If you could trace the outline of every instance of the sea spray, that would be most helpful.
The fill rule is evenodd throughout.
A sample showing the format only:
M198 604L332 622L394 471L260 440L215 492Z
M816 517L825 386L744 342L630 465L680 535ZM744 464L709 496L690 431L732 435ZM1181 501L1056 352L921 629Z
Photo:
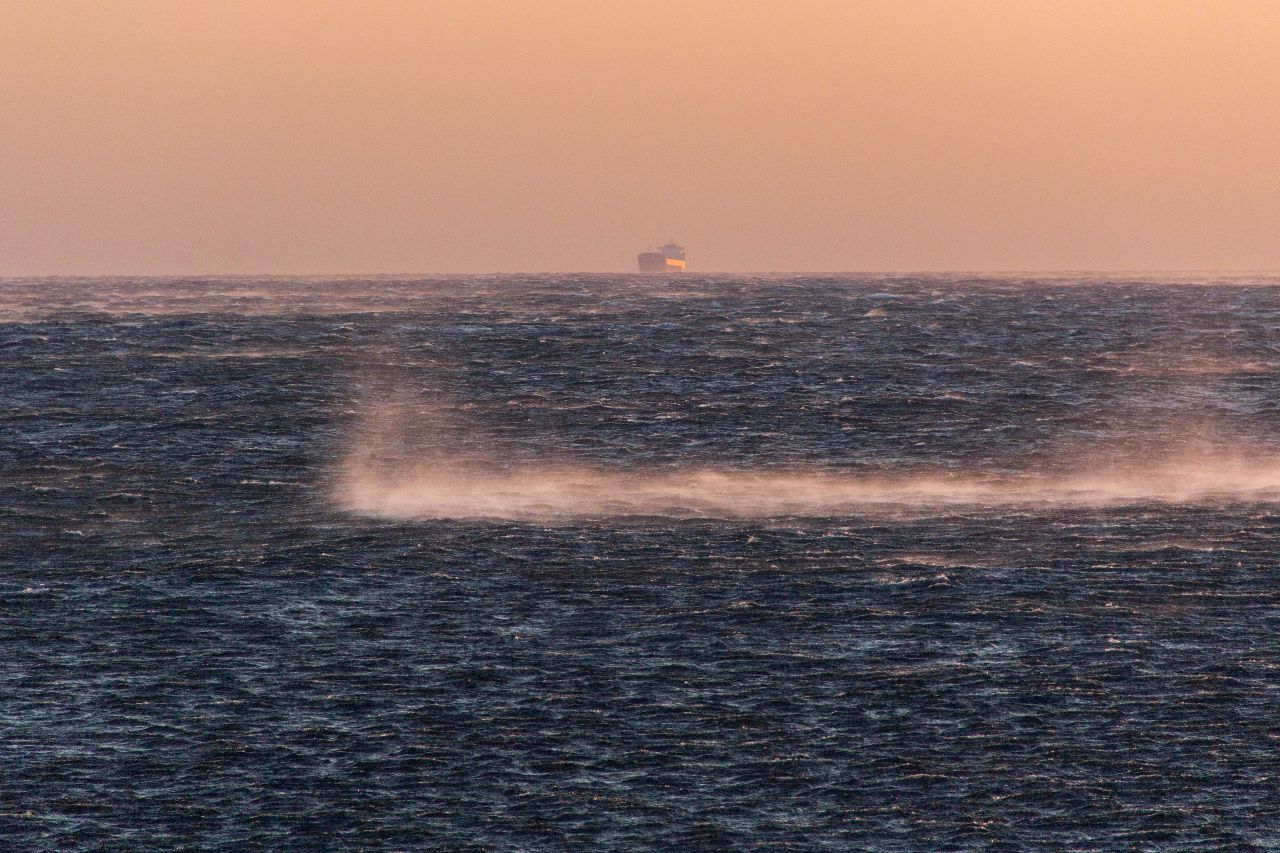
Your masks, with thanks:
M946 511L980 512L984 509L1097 507L1218 501L1280 501L1280 461L1270 457L1217 453L1195 458L1148 459L1102 470L1001 473L882 469L873 473L848 473L818 468L789 470L693 468L666 470L638 468L623 470L595 465L516 464L501 468L436 457L428 463L407 466L375 465L363 454L349 457L335 480L335 500L342 509L355 514L387 518L501 518L541 520L623 516L713 517L717 518L824 517L853 514L913 514Z

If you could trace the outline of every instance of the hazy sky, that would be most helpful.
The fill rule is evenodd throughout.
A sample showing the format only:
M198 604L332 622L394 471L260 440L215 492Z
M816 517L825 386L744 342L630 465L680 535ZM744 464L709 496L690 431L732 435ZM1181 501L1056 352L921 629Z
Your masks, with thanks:
M633 269L635 253L671 237L689 245L690 270L1280 269L1280 2L1086 0L970 2L807 2L803 0L458 0L451 2L152 0L101 2L0 0L0 274L464 272Z

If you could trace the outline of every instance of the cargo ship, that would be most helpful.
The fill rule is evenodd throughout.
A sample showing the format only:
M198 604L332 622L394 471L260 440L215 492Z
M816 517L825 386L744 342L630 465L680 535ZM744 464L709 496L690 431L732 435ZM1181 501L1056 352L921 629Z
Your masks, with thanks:
M682 272L685 268L686 263L684 250L683 246L669 242L654 251L645 252L638 255L639 271L643 273L673 273Z

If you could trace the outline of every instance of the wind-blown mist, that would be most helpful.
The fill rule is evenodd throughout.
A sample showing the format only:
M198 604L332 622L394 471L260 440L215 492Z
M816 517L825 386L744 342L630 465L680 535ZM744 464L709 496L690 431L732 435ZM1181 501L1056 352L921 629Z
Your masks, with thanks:
M1173 443L1164 435L1161 445L1133 451L1129 459L1100 466L1073 467L1067 456L1025 470L1000 470L875 466L852 472L829 466L776 468L763 461L755 465L668 467L642 464L624 469L560 458L546 462L502 456L496 449L485 449L483 431L470 430L467 451L455 453L440 443L447 417L417 409L421 423L406 422L407 410L376 407L340 464L334 483L336 503L350 513L393 519L493 518L546 521L631 516L748 518L977 512L987 509L1101 507L1155 503L1280 500L1280 460L1260 448L1229 445L1197 430L1192 441ZM416 429L436 433L432 450L415 452L403 443Z
M1145 503L1280 499L1280 463L1217 456L1194 461L1156 463L1113 473L1087 472L1050 477L1032 472L1019 476L910 472L867 475L813 471L721 470L702 468L679 471L618 472L590 466L521 466L508 471L475 469L450 465L446 460L398 474L378 473L349 459L338 485L338 501L349 512L387 518L491 518L540 519L641 515L707 517L833 516L843 514L894 513L951 509L977 511L985 507L1098 507Z

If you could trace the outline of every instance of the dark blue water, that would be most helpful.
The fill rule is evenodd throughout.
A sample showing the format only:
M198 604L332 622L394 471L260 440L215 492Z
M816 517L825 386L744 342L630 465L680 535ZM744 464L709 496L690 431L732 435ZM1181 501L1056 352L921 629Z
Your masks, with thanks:
M1263 281L964 280L956 278L511 278L408 280L7 281L0 303L0 850L605 850L1280 849L1280 381L1280 288ZM786 476L807 483L982 482L977 496L956 500L943 489L864 504L846 494L772 499ZM487 512L454 512L441 489L473 477L494 496ZM344 489L352 458L372 477L373 498L353 506ZM569 499L537 479L566 470L595 484ZM689 470L745 477L705 500ZM677 485L675 497L635 498L636 478ZM376 503L388 483L408 489L394 513Z

